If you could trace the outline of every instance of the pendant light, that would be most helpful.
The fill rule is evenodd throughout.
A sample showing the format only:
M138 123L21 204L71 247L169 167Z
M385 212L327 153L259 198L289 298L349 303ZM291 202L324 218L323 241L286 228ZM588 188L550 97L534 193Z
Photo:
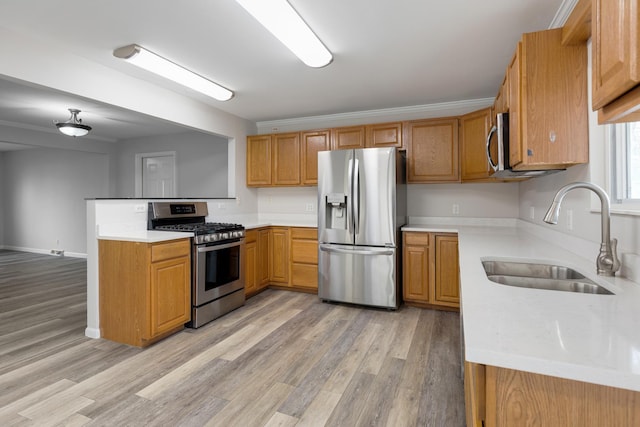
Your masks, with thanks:
M74 137L79 137L87 135L92 128L88 125L82 124L82 120L76 116L82 111L78 109L68 109L72 116L65 122L57 122L56 125L59 131L66 135Z

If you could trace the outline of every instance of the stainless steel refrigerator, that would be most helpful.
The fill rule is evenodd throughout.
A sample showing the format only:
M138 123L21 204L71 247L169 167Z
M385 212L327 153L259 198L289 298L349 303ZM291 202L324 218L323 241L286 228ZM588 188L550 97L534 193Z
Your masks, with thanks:
M370 148L364 149L327 151L318 153L318 236L319 240L318 289L319 297L324 300L396 309L400 303L401 261L400 227L406 223L405 151L398 151L394 148Z

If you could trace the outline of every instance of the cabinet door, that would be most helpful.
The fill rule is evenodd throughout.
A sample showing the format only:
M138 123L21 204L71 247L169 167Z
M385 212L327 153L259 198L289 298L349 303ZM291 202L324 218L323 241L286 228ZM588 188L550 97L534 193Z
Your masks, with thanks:
M520 68L520 59L522 47L522 43L518 43L514 57L513 57L508 69L509 105L509 165L513 167L523 162L522 147L522 140L520 124L521 99L520 82L521 71Z
M245 265L244 284L244 290L245 294L249 295L255 292L258 288L258 244L255 238L251 241L247 238L244 249L244 261Z
M301 144L302 152L301 156L302 176L302 185L317 185L317 160L318 152L330 150L330 131L328 130L323 131L301 132Z
M355 126L353 127L344 127L331 129L331 150L365 148L365 126Z
M440 119L406 122L404 138L408 148L408 182L413 183L444 182L459 182L458 133L458 119Z
M433 298L433 303L443 305L454 307L459 307L459 274L458 251L458 240L457 235L451 234L437 234L435 237L435 276Z
M272 136L272 152L273 158L272 181L272 185L293 186L301 184L300 173L300 137L299 133L292 133L290 134L277 134Z
M429 286L431 273L430 262L429 233L405 233L404 239L403 260L403 296L405 300L428 303L429 301Z
M271 135L257 135L247 137L247 145L246 174L247 186L270 186L272 181L271 156Z
M524 170L558 168L588 162L587 50L585 44L565 46L561 46L562 29L554 29L524 34L518 52L520 68L520 89L519 128L520 141L519 150L521 164L515 165L514 169ZM517 145L512 145L510 140L510 149ZM510 125L514 123L510 118Z
M257 272L258 288L261 289L267 286L270 278L269 268L270 234L269 229L266 228L258 230L257 251Z
M287 228L272 228L271 230L269 242L271 259L270 266L270 281L282 284L288 284L289 280L289 232Z
M490 178L490 169L487 158L486 149L486 138L489 132L491 124L492 111L491 107L461 116L460 121L461 172L462 181L486 180Z
M495 113L503 113L509 111L509 90L508 71L504 76L503 82L495 99L494 106Z
M152 263L150 269L151 279L150 283L149 304L151 338L171 330L184 324L190 320L190 272L190 256L183 256L178 258Z
M593 9L592 18L592 52L593 88L592 101L594 111L601 108L631 89L640 83L640 2L636 0L620 0L616 1L600 0L594 0L592 4Z
M366 126L366 140L365 145L372 148L383 147L394 147L401 148L403 147L402 138L402 122L396 122L394 123L386 123L370 125Z

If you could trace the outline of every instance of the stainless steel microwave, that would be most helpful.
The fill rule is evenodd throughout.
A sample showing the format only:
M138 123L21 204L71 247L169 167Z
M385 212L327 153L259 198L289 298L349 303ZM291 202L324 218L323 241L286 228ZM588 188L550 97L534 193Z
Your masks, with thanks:
M489 166L493 171L492 177L502 179L514 179L540 176L558 172L558 169L550 170L513 170L509 163L509 113L504 112L496 114L496 123L491 129L487 137L486 144L486 153Z

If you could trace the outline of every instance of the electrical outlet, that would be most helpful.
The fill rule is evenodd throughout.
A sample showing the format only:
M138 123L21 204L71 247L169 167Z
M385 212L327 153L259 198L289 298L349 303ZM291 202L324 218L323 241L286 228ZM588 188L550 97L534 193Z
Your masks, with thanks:
M218 206L217 204L218 209L222 210L226 209L226 204L224 203L218 203Z
M455 215L459 215L460 211L459 210L459 204L455 203L452 206L452 214Z
M566 212L567 229L569 230L573 230L573 211L570 209L569 208Z
M530 219L535 219L535 208L532 206L531 205L529 215Z
M134 207L134 212L137 213L145 213L146 211L146 205L144 204L136 204Z
M312 203L307 203L305 207L306 212L314 212L314 204Z

